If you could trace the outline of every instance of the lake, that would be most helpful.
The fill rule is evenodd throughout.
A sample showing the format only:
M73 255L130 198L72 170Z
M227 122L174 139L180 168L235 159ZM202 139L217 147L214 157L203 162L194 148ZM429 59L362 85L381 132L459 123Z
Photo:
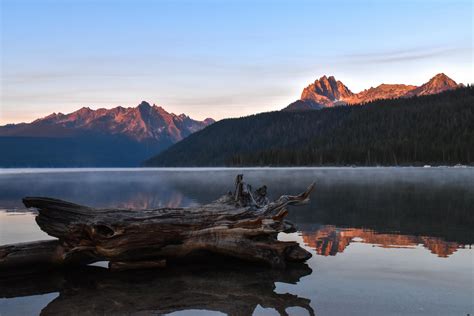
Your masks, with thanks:
M281 240L296 240L314 256L304 264L292 266L283 271L239 263L172 267L158 271L150 270L126 272L111 276L100 264L71 272L60 272L4 281L0 286L0 315L119 315L123 314L220 315L285 315L373 315L473 315L474 281L474 168L386 168L259 168L237 169L222 168L190 169L0 169L0 245L51 238L36 226L33 212L25 209L21 202L23 196L48 196L97 207L148 208L190 206L209 202L233 189L234 176L243 172L246 182L256 187L267 184L272 200L283 194L301 193L313 180L317 183L309 204L290 208L288 218L298 226L298 233L278 235Z

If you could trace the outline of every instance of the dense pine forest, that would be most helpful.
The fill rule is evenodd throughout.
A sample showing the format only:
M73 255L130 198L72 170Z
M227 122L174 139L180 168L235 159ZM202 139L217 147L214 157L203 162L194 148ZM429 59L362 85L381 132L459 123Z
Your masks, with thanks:
M360 105L291 112L269 112L236 119L224 119L188 137L156 156L145 162L144 166L290 166L359 165L363 166L384 165L441 165L474 164L474 88L470 86L435 95L375 101Z

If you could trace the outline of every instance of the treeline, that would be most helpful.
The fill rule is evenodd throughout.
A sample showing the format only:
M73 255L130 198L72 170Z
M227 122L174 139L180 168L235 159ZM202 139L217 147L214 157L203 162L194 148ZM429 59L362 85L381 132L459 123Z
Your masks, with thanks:
M430 164L435 165L474 164L474 89L469 86L435 95L387 100L380 100L357 106L344 106L319 110L287 112L271 112L235 119L222 120L192 135L144 163L148 166L309 166L332 165L411 165Z

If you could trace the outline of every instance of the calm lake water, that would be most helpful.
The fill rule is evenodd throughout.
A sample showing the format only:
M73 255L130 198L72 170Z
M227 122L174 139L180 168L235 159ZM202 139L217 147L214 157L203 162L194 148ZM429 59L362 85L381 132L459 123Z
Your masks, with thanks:
M276 271L264 267L230 264L207 266L172 267L162 271L136 271L111 275L102 267L89 267L80 271L32 276L25 279L0 280L0 315L119 315L139 314L206 315L210 314L253 315L307 315L313 312L318 315L474 315L474 283L474 168L320 168L264 169L0 169L0 244L30 241L50 238L36 226L33 213L22 207L21 198L25 196L49 196L97 207L155 208L169 206L188 206L210 202L233 188L234 176L244 172L245 180L256 187L267 183L271 198L303 191L311 182L316 181L316 189L308 205L290 208L289 219L296 223L299 229L297 233L279 235L281 240L296 240L314 255L306 264L293 266L284 271Z

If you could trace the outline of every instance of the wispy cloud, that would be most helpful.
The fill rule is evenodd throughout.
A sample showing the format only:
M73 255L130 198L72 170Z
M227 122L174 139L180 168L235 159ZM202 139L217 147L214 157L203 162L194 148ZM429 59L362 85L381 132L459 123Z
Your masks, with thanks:
M369 53L360 53L348 54L340 56L341 61L362 63L369 64L377 64L416 61L426 59L456 55L464 52L468 52L472 49L468 47L419 47L418 48L414 48L399 50L392 50Z

